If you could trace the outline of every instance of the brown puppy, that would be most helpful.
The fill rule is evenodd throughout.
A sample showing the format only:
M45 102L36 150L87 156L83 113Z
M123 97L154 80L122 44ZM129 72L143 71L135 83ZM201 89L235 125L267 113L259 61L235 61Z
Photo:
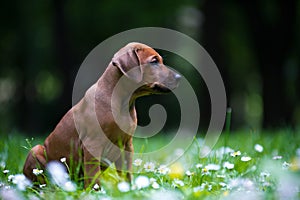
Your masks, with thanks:
M134 104L136 98L147 95L166 93L177 87L179 80L181 76L164 65L161 56L154 50L148 46L140 43L129 43L115 54L104 73L96 83L88 89L85 95L80 102L71 108L60 121L54 130L46 139L43 145L37 145L30 150L24 166L23 172L28 178L35 182L37 178L33 173L33 168L45 168L48 162L65 157L68 165L72 162L72 167L83 163L83 175L85 187L89 187L96 183L100 185L99 178L101 171L105 170L108 165L114 162L119 172L125 167L129 181L131 180L132 157L133 151L132 137L137 125L137 121L136 112ZM121 157L121 151L126 153Z

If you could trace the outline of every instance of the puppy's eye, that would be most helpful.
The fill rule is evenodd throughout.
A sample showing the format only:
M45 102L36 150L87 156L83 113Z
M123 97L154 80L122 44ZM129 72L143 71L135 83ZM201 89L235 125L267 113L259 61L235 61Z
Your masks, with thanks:
M159 60L156 58L154 58L149 62L154 65L159 64Z

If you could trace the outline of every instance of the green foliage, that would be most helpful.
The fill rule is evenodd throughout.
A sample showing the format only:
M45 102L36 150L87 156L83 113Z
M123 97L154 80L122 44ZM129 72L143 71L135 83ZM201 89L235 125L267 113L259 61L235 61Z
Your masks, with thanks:
M73 179L66 185L57 185L49 177L45 171L37 176L46 176L46 185L39 185L42 188L28 187L21 191L13 177L22 172L22 167L29 148L42 141L38 139L27 139L17 133L4 136L0 142L0 196L5 199L5 197L32 199L32 198L47 199L170 199L239 199L247 194L248 199L259 199L300 198L300 180L300 132L285 130L283 131L258 133L260 132L242 131L223 135L207 157L202 158L201 154L209 149L203 146L203 138L196 137L193 143L180 159L171 164L167 162L173 155L166 155L160 160L139 160L135 157L133 165L135 173L132 185L124 181L124 176L120 177L113 166L109 168L102 175L100 190L84 190L82 183L79 179ZM136 152L150 151L161 146L163 141L170 141L163 136L153 141L147 141L135 140ZM174 153L183 151L179 149L174 149Z

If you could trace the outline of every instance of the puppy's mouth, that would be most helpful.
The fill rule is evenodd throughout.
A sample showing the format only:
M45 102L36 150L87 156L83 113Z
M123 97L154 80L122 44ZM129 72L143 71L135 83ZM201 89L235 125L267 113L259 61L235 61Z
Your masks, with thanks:
M149 86L154 93L167 93L171 92L171 89L170 89L164 85L160 83L156 82L149 84Z
M156 82L153 83L148 83L142 86L135 91L135 93L136 97L149 95L154 94L164 94L169 93L173 90L167 87L163 84Z

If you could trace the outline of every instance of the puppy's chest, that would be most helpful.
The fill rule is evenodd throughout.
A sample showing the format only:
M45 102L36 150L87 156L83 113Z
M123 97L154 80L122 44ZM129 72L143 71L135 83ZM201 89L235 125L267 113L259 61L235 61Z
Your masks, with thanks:
M116 144L120 142L120 141L125 142L132 137L135 131L137 125L135 124L137 123L129 123L125 124L124 122L126 121L122 121L122 123L119 123L119 124L115 122L107 123L101 126L107 138L112 142Z
M115 111L107 112L105 116L100 120L99 121L101 127L107 137L112 140L125 140L133 135L135 131L137 126L137 123L136 110L131 108L129 112L125 112L119 111L121 110Z
M109 128L105 129L104 130L106 136L108 140L107 141L104 145L103 147L102 158L102 162L106 163L108 160L108 164L109 162L113 162L115 161L120 157L121 153L130 142L132 142L132 137L133 131L132 134L126 133L123 130L122 132L118 126L116 125L113 126L109 126Z

